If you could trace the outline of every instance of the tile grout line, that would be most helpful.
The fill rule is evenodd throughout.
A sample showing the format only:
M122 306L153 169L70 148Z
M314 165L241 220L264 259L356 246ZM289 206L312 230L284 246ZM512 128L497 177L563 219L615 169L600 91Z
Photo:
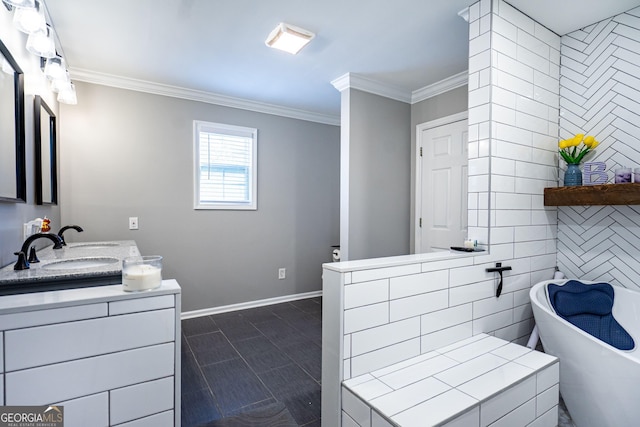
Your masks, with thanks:
M222 413L221 408L217 398L205 376L201 366L193 351L186 335L185 336L185 340L188 350L191 354L196 365L197 366L199 375L206 385L206 390L208 390L210 394L213 399L213 403L216 408L221 415ZM182 395L182 390L181 393Z

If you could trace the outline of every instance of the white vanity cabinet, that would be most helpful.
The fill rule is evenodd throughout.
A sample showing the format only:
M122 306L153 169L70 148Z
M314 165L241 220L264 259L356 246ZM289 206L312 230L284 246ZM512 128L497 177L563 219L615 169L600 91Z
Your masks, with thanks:
M159 289L138 293L125 293L119 285L26 294L0 297L0 385L0 405L63 405L65 426L180 426L180 288L175 280L165 280Z

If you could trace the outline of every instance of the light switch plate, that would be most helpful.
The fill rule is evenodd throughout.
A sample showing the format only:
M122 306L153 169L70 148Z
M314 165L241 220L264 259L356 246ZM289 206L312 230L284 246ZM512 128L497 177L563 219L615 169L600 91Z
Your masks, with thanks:
M129 229L132 230L138 230L139 228L138 217L129 217Z

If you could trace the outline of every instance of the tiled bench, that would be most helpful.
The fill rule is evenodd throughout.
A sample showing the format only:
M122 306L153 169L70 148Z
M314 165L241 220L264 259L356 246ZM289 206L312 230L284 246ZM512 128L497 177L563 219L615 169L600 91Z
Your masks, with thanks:
M484 334L480 334L470 338L379 370L344 381L342 387L342 427L436 426L459 427L513 427L526 426L537 427L556 426L558 421L559 381L559 362L557 358Z

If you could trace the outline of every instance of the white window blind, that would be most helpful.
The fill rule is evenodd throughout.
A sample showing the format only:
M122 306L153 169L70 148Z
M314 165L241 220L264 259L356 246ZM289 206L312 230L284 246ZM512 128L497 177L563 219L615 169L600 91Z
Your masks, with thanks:
M249 128L213 123L194 121L195 169L196 174L195 187L195 209L256 209L256 176L257 130Z

